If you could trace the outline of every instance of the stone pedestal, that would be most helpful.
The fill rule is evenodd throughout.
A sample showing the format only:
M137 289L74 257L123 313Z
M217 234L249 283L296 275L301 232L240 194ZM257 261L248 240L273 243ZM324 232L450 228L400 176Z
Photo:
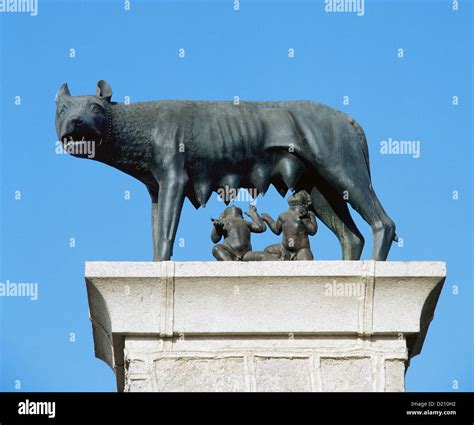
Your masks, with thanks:
M144 263L86 262L86 279L96 356L108 363L116 372L118 391L404 391L404 377L410 358L420 353L446 274L445 263L425 262L313 261L309 262L170 262Z

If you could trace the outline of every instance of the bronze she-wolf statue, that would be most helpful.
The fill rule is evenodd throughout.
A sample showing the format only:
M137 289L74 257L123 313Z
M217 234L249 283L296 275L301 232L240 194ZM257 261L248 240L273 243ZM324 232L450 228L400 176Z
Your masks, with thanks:
M372 228L373 238L372 259L385 260L395 236L395 225L383 208L374 191L371 180L367 142L363 130L357 122L346 114L324 105L307 101L263 102L241 102L237 105L230 101L163 101L122 104L111 101L112 91L108 83L102 80L98 84L96 95L71 96L66 83L57 92L56 130L59 139L74 156L89 157L76 148L86 141L95 143L95 155L92 159L106 163L136 178L146 185L152 200L152 216L154 261L169 260L172 255L173 245L185 196L197 207L205 206L213 191L245 187L264 194L272 183L283 197L288 189L305 190L310 194L319 219L335 233L341 243L343 260L358 260L365 241L351 217L347 202L357 211Z

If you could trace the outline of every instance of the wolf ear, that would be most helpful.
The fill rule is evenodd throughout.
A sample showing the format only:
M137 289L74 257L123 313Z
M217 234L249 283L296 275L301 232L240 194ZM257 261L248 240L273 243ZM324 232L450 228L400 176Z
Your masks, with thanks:
M102 98L107 101L111 101L110 100L112 96L112 90L110 86L106 81L102 80L99 80L97 84L97 89L96 96Z
M55 97L55 101L57 101L64 97L70 97L71 95L69 91L67 83L64 83L59 89Z

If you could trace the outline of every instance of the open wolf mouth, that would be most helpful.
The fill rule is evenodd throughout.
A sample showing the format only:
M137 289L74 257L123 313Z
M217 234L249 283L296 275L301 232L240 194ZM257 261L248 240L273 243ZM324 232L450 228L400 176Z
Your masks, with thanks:
M74 131L62 135L61 142L63 145L72 143L75 144L87 142L93 142L98 144L102 143L102 136L100 133L93 131Z
M64 134L61 138L61 143L64 150L68 153L74 156L91 158L91 157L95 156L96 147L102 145L102 137L99 133L95 132L82 132L72 132Z

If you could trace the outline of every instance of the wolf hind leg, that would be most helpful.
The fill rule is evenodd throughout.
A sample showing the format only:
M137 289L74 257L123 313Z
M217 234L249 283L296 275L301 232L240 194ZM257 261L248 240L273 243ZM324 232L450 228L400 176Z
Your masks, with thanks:
M365 172L354 167L339 168L337 173L328 170L326 178L331 185L341 194L347 194L347 201L362 217L372 228L373 239L372 260L385 261L387 257L392 243L395 239L395 224L385 211L382 205L376 195L372 187L370 176L367 169Z
M334 191L328 187L322 187L320 185L312 188L310 193L317 217L336 235L341 246L343 260L359 260L361 256L365 242L363 237L353 220L347 205L343 198Z

